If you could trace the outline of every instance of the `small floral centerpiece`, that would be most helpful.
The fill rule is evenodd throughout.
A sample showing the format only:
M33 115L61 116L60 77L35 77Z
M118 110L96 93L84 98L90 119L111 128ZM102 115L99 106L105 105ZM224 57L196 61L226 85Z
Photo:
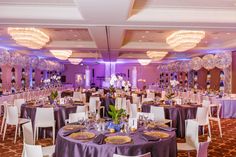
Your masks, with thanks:
M167 94L165 96L167 100L166 103L168 104L172 104L173 97L174 99L175 97L175 93L173 92L173 88L175 88L179 83L179 81L174 80L170 80L170 84Z
M55 100L58 96L58 92L56 91L52 91L49 97L50 102L52 105L55 101Z
M122 117L126 117L126 113L124 109L116 109L114 105L109 105L110 111L108 111L108 113L111 117L113 121L113 122L110 123L108 127L109 129L113 128L111 129L115 129L115 131L120 131L121 127L120 121Z

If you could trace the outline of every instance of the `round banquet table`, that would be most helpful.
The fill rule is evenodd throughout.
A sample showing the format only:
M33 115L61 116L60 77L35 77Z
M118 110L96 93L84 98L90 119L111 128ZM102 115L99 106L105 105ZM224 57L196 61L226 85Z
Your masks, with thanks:
M77 104L75 105L58 105L54 107L54 116L56 123L56 131L60 129L61 127L65 126L65 120L69 118L69 114L71 113L75 113L76 112ZM36 112L36 108L39 107L43 107L43 105L33 105L23 104L21 107L21 117L24 118L30 118L32 122L33 127L34 125ZM83 104L79 104L77 105L81 105Z
M144 140L141 136L141 132L137 132L129 135L132 139L132 143L124 144L123 145L105 144L99 145L95 143L91 140L87 142L82 142L79 140L73 139L68 136L63 136L63 129L64 128L60 129L57 135L55 152L55 156L58 157L112 157L114 153L115 154L126 155L132 156L139 155L146 153L151 152L152 156L159 157L176 157L177 155L177 150L176 137L175 132L165 132L171 135L167 138L163 139L161 139L158 141L148 141ZM107 133L106 136L115 135L127 135L124 133L119 133L111 134ZM100 134L97 131L93 130L92 130L96 135Z
M185 120L188 119L195 119L196 117L197 107L200 107L197 105L179 105L173 106L167 105L163 105L165 113L165 118L167 119L171 119L172 121L172 127L175 128L176 128L176 133L177 137L185 137ZM151 105L152 106L160 106L162 105L152 104L143 104L142 107L142 112L150 112Z
M236 118L236 98L220 98L222 99L217 99L218 102L221 103L222 106L221 107L220 117L223 118Z

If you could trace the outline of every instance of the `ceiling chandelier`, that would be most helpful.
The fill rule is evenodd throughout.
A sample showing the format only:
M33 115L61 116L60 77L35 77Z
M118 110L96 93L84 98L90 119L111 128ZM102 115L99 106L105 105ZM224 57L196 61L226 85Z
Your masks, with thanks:
M70 58L68 59L71 64L77 65L81 62L82 62L83 59L79 58Z
M147 51L146 53L149 58L156 60L160 60L165 57L168 53L169 52L163 51Z
M205 36L205 32L203 31L184 30L181 30L173 33L169 36L166 39L167 44L175 51L181 52L194 48Z
M57 58L61 60L66 60L72 55L72 51L70 50L50 50L51 53Z
M138 59L138 62L142 65L147 65L151 63L151 59Z
M18 44L22 46L24 46L33 49L40 49L46 45L46 43L48 43L50 39L48 35L47 35L43 32L38 29L34 28L15 28L9 27L8 30L8 32L11 36L16 42Z

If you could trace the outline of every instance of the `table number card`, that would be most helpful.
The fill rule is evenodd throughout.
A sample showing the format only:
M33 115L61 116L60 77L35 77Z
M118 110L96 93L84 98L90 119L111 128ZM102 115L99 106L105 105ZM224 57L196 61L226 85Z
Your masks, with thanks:
M134 128L137 129L137 118L129 118L129 123L128 123L130 128Z
M60 104L63 105L65 104L65 99L64 98L60 98Z

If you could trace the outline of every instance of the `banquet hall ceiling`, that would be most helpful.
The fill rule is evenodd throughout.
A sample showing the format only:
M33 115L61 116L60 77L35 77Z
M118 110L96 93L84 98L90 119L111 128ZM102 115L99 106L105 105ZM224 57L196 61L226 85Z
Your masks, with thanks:
M143 58L148 58L145 52L148 50L166 51L170 52L162 61L170 61L178 59L188 59L192 57L214 52L216 50L236 50L236 0L145 0L0 0L0 47L5 48L13 49L25 54L49 57L53 57L48 50L53 49L70 49L74 51L72 57L80 57L85 59L85 61L113 61L127 61L134 62L138 59ZM50 36L50 42L42 50L30 50L16 44L7 33L7 26L26 27L33 26L38 28ZM185 52L174 52L166 43L166 37L175 31L184 29L195 30L202 30L206 31L206 36L195 48Z

